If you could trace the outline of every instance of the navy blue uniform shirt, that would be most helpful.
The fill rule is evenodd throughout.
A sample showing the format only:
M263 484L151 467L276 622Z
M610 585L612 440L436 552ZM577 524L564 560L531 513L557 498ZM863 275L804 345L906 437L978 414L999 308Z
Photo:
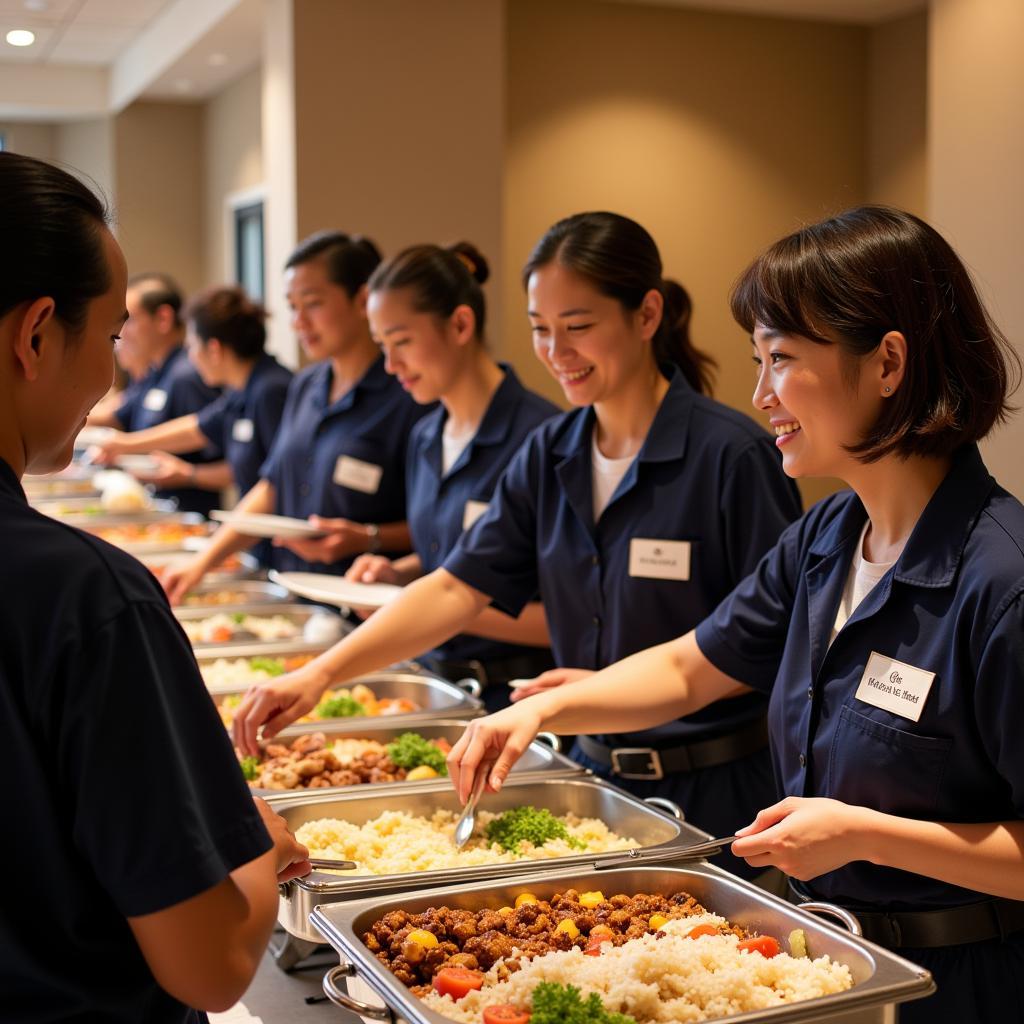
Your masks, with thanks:
M959 452L949 473L928 504L895 565L869 593L829 647L828 641L867 511L854 493L846 491L824 500L784 533L777 546L696 632L701 651L724 673L771 696L769 718L775 771L784 795L829 797L911 819L958 822L991 822L1024 818L1024 751L1020 739L1024 714L1024 507L989 476L975 445ZM816 897L855 907L930 909L978 901L980 894L919 875L857 861L806 883ZM935 677L904 714L881 707L889 692L869 684L868 662L873 653ZM879 683L903 691L908 687L885 672ZM905 680L921 678L897 665Z
M282 416L292 373L267 353L256 362L244 387L240 390L230 390L198 413L198 425L205 437L222 450L231 468L238 491L244 496L259 480L261 468L271 450Z
M421 420L413 427L407 462L407 514L414 547L426 575L441 566L471 522L485 511L504 470L531 430L560 412L554 404L524 388L511 368L504 365L505 378L497 389L474 437L448 472L442 477L442 437L447 414L442 405ZM457 660L477 659L483 661L533 655L539 648L500 642L472 636L457 636L431 652L434 657Z
M376 360L355 386L334 402L329 403L332 374L331 361L323 361L298 372L291 383L277 438L259 474L275 487L277 514L305 519L312 514L364 523L385 523L406 520L405 460L409 435L415 421L429 409L417 405L385 371L383 358ZM273 559L276 569L344 574L355 557L346 558L332 564L308 563L284 548L274 548ZM395 557L406 552L381 552Z
M671 371L669 386L641 448L596 525L593 521L591 443L596 418L592 409L576 410L546 423L531 435L503 477L489 511L461 541L444 566L458 578L489 595L501 609L514 614L540 589L558 665L596 670L638 651L679 636L695 626L746 575L800 511L798 491L784 475L772 439L745 416L695 392L676 369ZM680 804L691 821L715 835L730 834L776 798L767 749L698 771L668 774L663 780L623 780L575 746L572 758L639 796L666 795ZM759 693L717 703L688 718L638 733L596 737L609 746L669 748L730 733L765 716L766 701ZM658 559L667 549L678 555L685 552L672 579L659 578L640 557ZM717 862L746 876L756 873L726 852ZM678 571L688 557L688 571Z
M5 841L0 848L0 872L23 891L0 900L0 1017L6 1021L98 1021L122 1024L174 1024L205 1019L174 1000L156 984L125 918L156 912L198 895L271 848L271 843L240 772L229 741L200 676L188 642L155 579L139 562L109 544L30 509L13 471L0 460L0 739L9 794Z
M139 388L121 404L116 414L117 421L127 430L139 431L200 411L219 397L219 391L207 387L189 361L185 348L180 345L173 349L159 366L155 367L143 378ZM159 497L177 499L180 510L198 512L206 515L219 505L219 495L213 491L183 487L156 491ZM196 452L181 455L186 462L201 464L216 461L223 457L221 449L213 444Z

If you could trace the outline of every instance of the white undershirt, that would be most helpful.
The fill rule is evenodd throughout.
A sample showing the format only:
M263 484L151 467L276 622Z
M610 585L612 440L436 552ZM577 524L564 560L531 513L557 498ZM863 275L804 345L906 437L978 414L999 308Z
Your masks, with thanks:
M895 563L895 559L887 562L872 562L865 560L863 553L864 543L870 523L869 519L862 531L851 564L849 572L837 613L830 640L830 644L861 603Z
M595 428L592 434L592 477L593 519L596 524L635 458L635 455L614 459L604 456L599 450Z
M451 423L450 419L445 422L442 435L442 476L447 475L471 441L476 432L475 427L472 431L459 435L454 435L451 429Z

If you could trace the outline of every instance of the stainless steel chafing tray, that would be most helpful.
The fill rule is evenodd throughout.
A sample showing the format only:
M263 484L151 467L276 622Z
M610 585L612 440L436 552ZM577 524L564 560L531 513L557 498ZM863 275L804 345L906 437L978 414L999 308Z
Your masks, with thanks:
M675 818L656 808L668 803L649 804L593 777L534 780L510 777L498 794L486 794L480 807L495 814L525 804L546 808L557 816L572 812L581 817L599 818L618 834L635 838L638 848L604 853L580 853L568 857L482 865L451 869L383 875L336 875L320 871L282 886L278 920L285 929L297 938L320 941L308 920L314 906L350 901L370 893L394 893L429 886L471 882L487 878L516 876L538 871L542 862L549 870L572 864L583 870L595 865L670 860L678 856L681 848L710 838L706 833L682 821L677 807ZM268 801L294 831L307 822L323 818L338 818L359 824L374 819L386 811L402 811L426 817L438 810L462 811L456 794L448 779L432 782L389 787L386 793L379 791L316 795L316 791L270 797Z
M792 929L803 928L811 957L825 955L849 967L855 986L846 992L765 1010L748 1012L725 1018L732 1024L777 1024L831 1020L854 1011L865 1011L856 1020L882 1022L885 1005L926 996L936 989L926 970L701 861L684 866L642 865L604 870L563 868L532 873L515 879L482 881L396 895L317 906L311 913L312 923L340 954L343 963L325 977L325 990L332 1000L370 1021L391 1021L403 1024L446 1024L451 1019L434 1012L409 991L364 945L361 937L381 916L398 909L417 914L434 905L476 910L511 905L517 895L528 890L543 900L568 888L632 894L688 892L709 910L752 932L773 935L784 945ZM857 925L845 911L817 904L821 911ZM339 979L349 975L347 996L337 988Z
M93 486L92 479L96 471L94 467L85 467L73 465L56 474L29 474L23 478L22 485L26 495L30 500L83 496L98 497L100 491Z
M222 611L230 613L238 611L243 607L258 605L265 614L274 614L274 606L291 602L291 594L284 588L267 580L255 579L239 579L230 583L212 578L214 574L210 574L189 592L180 608L185 609L197 608L206 610L208 614L215 614ZM211 603L210 599L222 591L230 591L239 595L240 600L230 604Z
M246 552L239 552L230 557L237 560L238 568L215 567L204 576L203 585L222 586L226 581L257 577L261 572L257 559ZM196 552L180 547L155 553L137 555L138 559L157 575L168 567L180 565L195 558Z
M271 604L255 602L221 608L194 606L180 606L174 609L174 613L181 622L193 622L207 619L219 614L238 615L250 615L264 617L282 616L293 622L298 628L298 636L277 641L259 641L236 639L220 642L192 643L196 652L217 657L245 657L272 654L279 657L281 652L268 650L273 646L287 645L292 653L319 652L330 646L333 641L305 642L302 633L304 625L312 616L327 614L338 620L341 626L340 638L355 628L337 614L337 610L308 604L291 603ZM304 647L305 651L295 649Z
M453 745L462 736L468 720L451 718L409 722L410 715L403 716L387 716L312 722L289 727L271 742L286 744L303 735L319 732L326 736L329 743L339 739L371 739L383 744L390 743L404 733L413 731L428 740L444 739ZM588 775L582 767L561 754L561 743L555 734L543 733L528 747L512 769L516 775L527 774L532 779ZM348 786L269 791L261 794L275 797L311 794L340 794L371 791L433 784L435 779L410 782L404 781L389 783L359 783Z
M61 499L47 499L34 502L34 507L42 513L61 520L71 525L83 527L90 526L108 526L163 521L171 514L177 511L177 502L169 499L151 499L148 508L129 512L119 512L103 509L97 497L69 497Z
M88 532L98 534L101 530L121 528L134 525L170 525L203 526L205 531L209 532L211 525L201 514L192 512L172 512L160 514L154 518L134 520L129 515L103 519L100 517L90 518L88 523L74 524ZM151 539L116 541L109 541L128 553L138 556L183 550L183 539L167 540L155 537ZM203 534L195 534L196 538Z
M298 735L301 730L323 731L331 735L354 729L362 730L372 723L380 723L382 727L409 728L415 723L434 721L440 718L466 720L479 716L483 710L479 686L474 679L453 684L439 677L420 672L386 670L381 672L369 674L339 685L348 688L360 683L369 687L378 699L407 699L417 704L420 710L407 713L377 717L327 719L290 726L280 733L282 740ZM304 652L294 647L276 651L268 644L255 651L231 652L230 657L268 656L285 657ZM247 688L210 688L215 703L219 704L227 697L244 694ZM229 655L217 654L198 658L200 668L218 658Z

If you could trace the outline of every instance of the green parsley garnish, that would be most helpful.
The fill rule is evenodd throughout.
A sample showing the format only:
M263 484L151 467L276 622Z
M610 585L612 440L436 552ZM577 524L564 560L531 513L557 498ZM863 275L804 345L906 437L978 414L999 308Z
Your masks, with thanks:
M353 717L366 715L366 711L364 706L350 696L342 695L322 702L316 709L317 715L322 718Z
M245 621L246 614L241 612L231 613L231 618L233 622L240 625Z
M518 851L520 843L527 841L537 847L553 839L564 839L572 848L585 849L585 844L570 836L563 823L546 809L541 809L528 805L513 808L489 822L484 831L489 843L496 843L507 851Z
M636 1024L634 1017L606 1010L597 993L592 993L583 1000L579 987L544 981L537 984L532 993L532 1004L530 1024Z
M246 756L241 760L240 764L243 775L247 781L251 781L255 780L259 774L260 758L255 756Z
M440 775L447 776L447 771L445 755L436 745L415 732L406 732L387 746L388 757L396 766L408 770L424 765L430 767Z
M250 668L255 671L263 671L268 675L274 677L284 674L285 670L283 659L261 656L250 658L249 662Z

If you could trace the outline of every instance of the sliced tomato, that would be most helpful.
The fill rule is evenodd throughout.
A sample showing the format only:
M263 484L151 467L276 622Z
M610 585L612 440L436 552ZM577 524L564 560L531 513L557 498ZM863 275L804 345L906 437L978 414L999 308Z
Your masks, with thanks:
M483 1024L529 1024L530 1014L520 1011L514 1006L507 1004L486 1007L483 1012Z
M774 938L770 936L759 936L742 940L738 944L738 949L759 953L766 958L771 958L777 955L782 951L779 942Z
M705 936L711 936L718 935L719 931L716 927L709 924L703 924L693 928L687 933L687 937L691 939L696 939Z
M471 991L482 989L484 977L482 972L462 967L441 968L433 979L432 986L439 995L449 995L454 1000L461 999Z

